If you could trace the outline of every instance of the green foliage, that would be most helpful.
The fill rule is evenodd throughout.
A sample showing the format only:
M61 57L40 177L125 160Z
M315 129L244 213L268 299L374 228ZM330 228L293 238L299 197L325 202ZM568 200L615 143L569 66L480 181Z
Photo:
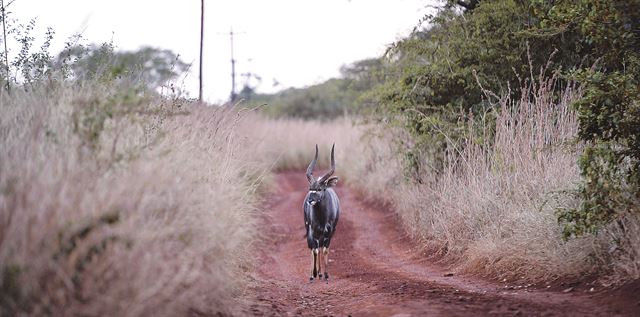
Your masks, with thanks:
M479 4L481 0L446 0L447 5L449 8L454 7L457 5L463 7L465 10L470 11L475 9Z
M353 105L358 112L372 107L373 100L369 98L368 93L375 88L379 86L389 79L389 64L382 58L371 58L357 61L349 65L346 65L341 68L341 74L346 83L346 89L358 96Z
M604 225L622 217L627 213L640 211L640 33L640 1L626 1L584 0L580 1L555 1L551 3L537 0L537 8L541 18L540 28L552 38L570 38L570 47L583 57L583 62L571 73L572 77L583 85L585 93L575 104L579 117L579 138L587 143L579 164L584 180L580 192L583 202L580 208L561 212L558 217L565 225L565 237L595 232Z
M427 28L417 30L407 38L400 41L388 52L383 83L367 94L375 99L379 106L373 113L379 120L403 127L411 137L398 141L405 163L405 174L419 182L424 170L435 173L441 170L445 160L471 141L486 147L487 122L490 127L496 113L509 109L494 109L488 101L499 96L508 96L513 100L532 97L519 95L524 87L534 84L549 70L559 70L563 75L560 86L573 80L582 86L583 96L575 104L579 119L578 138L585 142L585 150L579 162L584 181L579 190L583 203L579 209L559 211L558 218L565 226L565 236L597 232L598 228L640 208L640 32L640 1L600 0L520 0L448 1L436 15L424 18L430 23ZM483 128L466 129L469 125Z
M403 127L412 137L412 141L401 145L401 153L411 153L408 161L413 165L411 174L418 176L423 169L437 173L441 170L446 156L461 149L468 138L481 142L486 131L480 129L469 135L467 127L474 120L480 120L486 123L492 121L496 111L487 100L487 91L500 95L508 95L517 101L520 90L510 88L524 86L530 79L520 74L535 74L546 68L550 57L556 49L553 44L542 41L531 41L531 36L526 32L533 21L529 4L509 0L476 2L463 13L450 5L425 20L430 23L427 29L418 30L406 39L400 41L388 52L387 57L391 64L387 82L373 93L380 106L377 112L382 119Z
M274 95L264 95L258 96L254 99L267 104L263 111L275 116L286 116L305 119L328 119L337 117L344 114L345 110L345 105L353 101L355 98L346 91L346 84L344 80L340 79L331 79L323 83L300 89L296 88L287 89Z
M101 142L100 137L105 131L105 125L108 120L119 120L123 118L134 116L134 114L151 112L147 104L149 101L142 93L141 89L130 88L124 89L106 98L99 98L95 97L87 100L74 100L76 106L71 116L73 132L79 136L84 146L88 147L93 153L97 153L100 149Z
M624 208L629 197L624 196L629 193L629 188L622 188L620 181L624 176L618 167L618 160L612 149L606 144L599 144L595 146L588 146L579 160L579 165L583 173L584 183L581 192L582 199L581 209L560 210L558 214L558 220L564 223L563 234L565 238L575 235L597 232L602 225L610 222L622 208Z

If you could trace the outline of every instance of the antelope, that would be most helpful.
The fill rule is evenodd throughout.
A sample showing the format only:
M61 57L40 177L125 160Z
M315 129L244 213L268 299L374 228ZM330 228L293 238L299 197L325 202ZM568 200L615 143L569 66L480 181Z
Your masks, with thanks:
M335 232L339 217L340 209L340 205L338 197L333 188L337 183L339 177L331 175L335 172L334 144L331 150L331 170L316 180L313 176L313 171L316 165L318 157L318 146L316 143L315 156L307 168L306 174L309 184L309 190L304 200L303 206L306 235L308 247L311 251L312 261L310 283L316 278L322 279L322 268L324 268L324 279L328 282L329 276L327 271L330 241Z

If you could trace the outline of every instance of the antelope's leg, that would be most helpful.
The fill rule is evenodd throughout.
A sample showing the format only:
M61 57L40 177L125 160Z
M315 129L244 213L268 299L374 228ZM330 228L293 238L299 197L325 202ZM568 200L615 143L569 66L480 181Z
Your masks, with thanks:
M323 247L322 254L323 252L324 268L324 276L325 280L328 280L329 276L327 271L329 259L329 251L328 247Z
M313 281L316 271L315 263L316 261L316 256L314 252L314 249L311 249L311 272L310 281Z
M318 277L320 269L319 262L319 250L320 249L316 248L314 250L314 277Z
M322 272L323 266L326 271L326 267L324 267L323 261L322 255L323 257L322 251L321 253L319 248L318 251L318 275L320 279L322 276Z
M316 277L318 277L319 271L319 257L318 250L319 249L315 248L311 250L312 254L312 275L310 279L312 280Z

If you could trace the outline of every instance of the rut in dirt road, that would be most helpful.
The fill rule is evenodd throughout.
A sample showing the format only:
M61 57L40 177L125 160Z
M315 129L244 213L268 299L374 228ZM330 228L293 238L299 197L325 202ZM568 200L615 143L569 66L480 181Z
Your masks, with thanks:
M273 201L266 202L264 231L270 234L260 247L256 281L251 291L257 302L244 312L248 315L271 316L320 316L324 315L353 316L456 316L499 315L548 316L610 316L630 313L608 305L592 294L575 292L567 293L528 289L509 289L502 285L469 277L451 276L439 266L429 262L411 248L411 243L402 234L393 214L365 203L354 193L342 185L337 189L342 205L340 222L333 240L328 269L332 279L328 282L308 282L310 259L304 235L302 204L308 185L303 173L284 173L276 175L276 183L279 187Z

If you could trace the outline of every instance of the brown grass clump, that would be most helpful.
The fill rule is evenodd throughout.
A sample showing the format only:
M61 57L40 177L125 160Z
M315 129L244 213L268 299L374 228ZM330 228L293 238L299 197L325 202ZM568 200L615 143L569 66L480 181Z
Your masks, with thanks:
M233 131L239 116L232 111L188 105L178 105L119 86L85 84L81 87L15 92L10 96L1 94L0 139L0 296L1 315L56 315L171 316L201 313L227 312L238 303L235 298L242 293L251 258L247 256L254 234L253 212L259 203L256 193L266 166L246 151L253 146L250 139L239 140Z

